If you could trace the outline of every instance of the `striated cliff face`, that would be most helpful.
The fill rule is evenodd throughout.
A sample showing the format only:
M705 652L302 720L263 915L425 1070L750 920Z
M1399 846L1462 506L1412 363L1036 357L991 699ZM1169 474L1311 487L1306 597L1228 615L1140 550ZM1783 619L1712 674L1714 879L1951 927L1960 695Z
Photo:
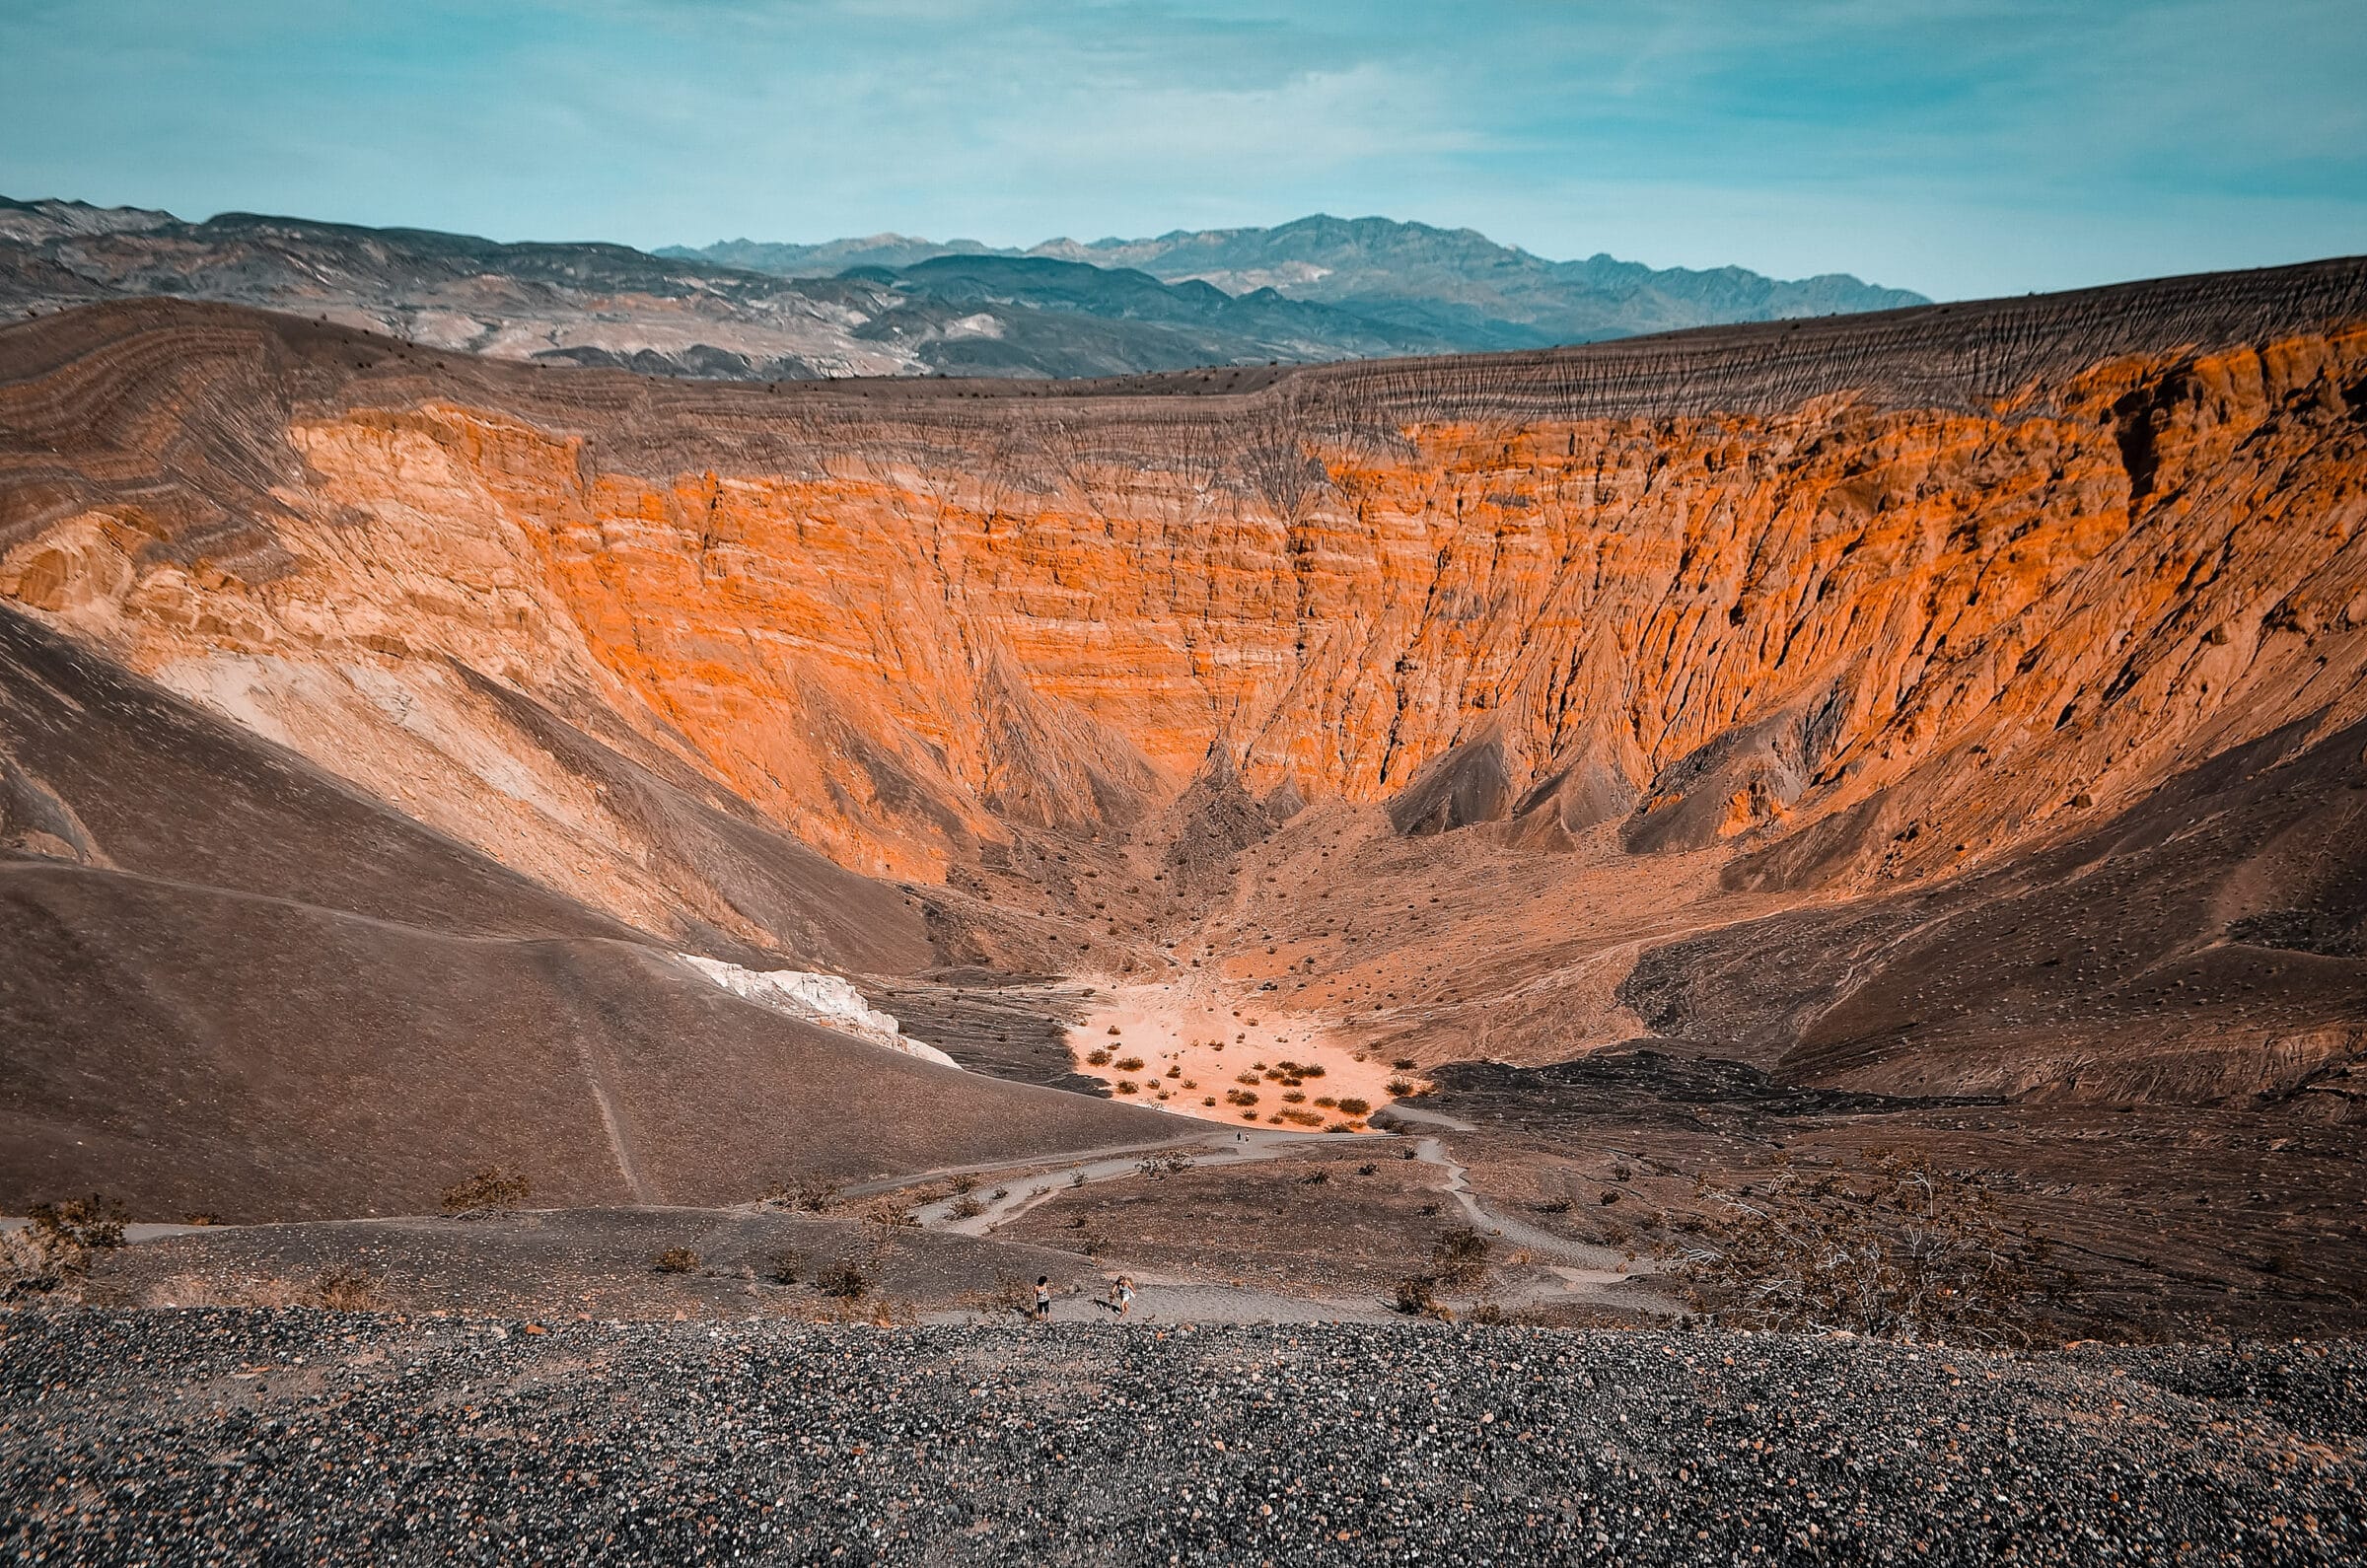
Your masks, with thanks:
M1413 1039L1427 1060L1464 1048L1536 1059L1645 1027L1612 992L1649 939L1831 899L1880 899L2100 830L2205 758L2276 732L2311 745L2367 715L2367 262L1699 333L1547 353L1066 386L703 387L462 360L277 317L164 302L101 307L0 330L0 597L538 883L680 946L898 973L949 961L1104 971L1152 962L1184 931L1245 986L1320 961L1401 1009L1360 1028ZM1528 924L1484 945L1501 995L1558 974L1599 1006L1587 1030L1524 1033L1535 998L1477 1022L1377 924L1354 946L1276 867L1235 885L1239 856L1300 808L1356 826L1365 869L1321 868L1373 909L1397 910L1412 867L1448 901L1518 904ZM902 925L833 921L855 874L917 885L893 921L931 920L926 958ZM1135 891L1095 900L1045 851L1055 841L1107 867ZM1184 843L1212 844L1190 875L1149 872Z
M180 689L304 748L316 727L368 743L319 759L366 783L408 777L430 819L490 849L521 805L574 836L600 810L552 781L501 777L516 696L610 725L621 746L690 767L851 868L934 879L1005 821L1122 822L1178 791L1216 748L1258 790L1380 801L1445 758L1462 787L1439 826L1515 813L1576 829L1639 793L1630 850L1756 842L1872 803L1900 830L1934 820L1877 871L1912 874L2126 801L2177 762L2323 709L2352 717L2367 610L2362 453L2367 325L2336 309L2224 343L2172 342L2055 375L2001 366L1943 404L1852 390L1846 328L1824 327L1833 386L1724 413L1643 414L1689 367L1626 352L1628 412L1546 412L1606 400L1583 384L1487 417L1468 382L1489 362L1347 372L1240 398L908 399L706 392L472 367L449 384L387 346L225 313L143 307L19 329L11 346L9 509L0 590ZM628 917L649 913L621 889L602 896ZM1779 328L1728 356L1789 346Z

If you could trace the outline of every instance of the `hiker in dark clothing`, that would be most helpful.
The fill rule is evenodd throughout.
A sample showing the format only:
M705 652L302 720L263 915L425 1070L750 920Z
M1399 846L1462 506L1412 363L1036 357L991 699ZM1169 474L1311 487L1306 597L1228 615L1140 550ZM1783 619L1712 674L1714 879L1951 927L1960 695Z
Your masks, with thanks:
M1035 1298L1034 1317L1038 1321L1048 1320L1051 1305L1051 1292L1047 1276L1040 1276L1035 1287Z

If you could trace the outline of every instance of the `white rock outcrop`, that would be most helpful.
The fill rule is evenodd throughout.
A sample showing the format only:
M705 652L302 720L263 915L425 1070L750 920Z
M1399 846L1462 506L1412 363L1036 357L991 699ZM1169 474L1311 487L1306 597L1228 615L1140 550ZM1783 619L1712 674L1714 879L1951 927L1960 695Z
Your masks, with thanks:
M776 1012L902 1053L959 1070L959 1064L939 1048L902 1035L897 1019L871 1007L852 983L834 974L790 969L759 971L696 955L677 954L679 961L734 995Z

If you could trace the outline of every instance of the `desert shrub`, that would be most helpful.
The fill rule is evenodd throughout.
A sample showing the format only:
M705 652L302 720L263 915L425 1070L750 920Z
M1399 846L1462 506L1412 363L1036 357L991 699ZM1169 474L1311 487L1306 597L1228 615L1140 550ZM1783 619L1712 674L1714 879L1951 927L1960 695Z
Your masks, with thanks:
M1117 1036L1122 1033L1118 1026L1112 1025L1108 1028L1108 1034L1112 1036Z
M1012 1275L999 1275L992 1288L966 1293L961 1299L964 1307L984 1317L994 1317L1009 1313L1024 1319L1033 1319L1033 1289L1024 1279Z
M1258 1074L1253 1072L1238 1075L1235 1082L1247 1087L1256 1087L1261 1085L1263 1081Z
M677 1246L665 1248L656 1253L651 1261L654 1271L666 1274L686 1274L696 1271L701 1265L702 1260L699 1253L689 1247Z
M774 1284L785 1286L798 1284L804 1265L804 1256L799 1250L783 1248L771 1253L766 1263L766 1277Z
M958 1198L952 1206L950 1212L953 1217L959 1219L976 1218L986 1212L986 1204L973 1194L966 1193Z
M1418 1150L1413 1146L1409 1144L1400 1146L1399 1153L1399 1159L1403 1161L1413 1161L1419 1158Z
M1327 1075L1327 1070L1322 1064L1304 1064L1298 1070L1300 1076L1306 1078L1321 1078Z
M1327 1096L1322 1096L1315 1099L1314 1104L1320 1107L1336 1108L1336 1100Z
M1072 1174L1070 1184L1072 1188L1081 1188L1088 1184L1088 1178L1084 1171L1078 1170Z
M531 1184L524 1176L504 1166L496 1165L484 1169L445 1189L441 1195L442 1212L452 1215L475 1215L515 1209L532 1193Z
M122 1246L129 1214L120 1200L95 1193L87 1199L69 1199L55 1204L38 1203L28 1210L29 1229L87 1250L110 1249Z
M1203 1106L1208 1107L1214 1107L1218 1103L1214 1097L1203 1097L1202 1102Z
M1185 1156L1171 1154L1147 1159L1139 1163L1137 1168L1140 1173L1148 1176L1160 1177L1192 1170L1194 1162Z
M853 1259L841 1258L817 1275L816 1287L825 1296L844 1301L858 1301L870 1292L874 1282Z
M1410 1095L1414 1086L1411 1082L1402 1078L1392 1078L1385 1086L1385 1091L1394 1098L1403 1098Z
M1361 1176L1376 1176L1379 1168L1377 1164L1368 1163L1358 1166L1357 1175Z
M2026 1345L2045 1336L2047 1306L2076 1283L2052 1263L2048 1244L2008 1227L1989 1186L1975 1174L1937 1170L1924 1155L1869 1149L1849 1169L1806 1175L1785 1164L1762 1190L1698 1187L1716 1211L1706 1229L1661 1248L1688 1306L1719 1325L1804 1331L1844 1330L1910 1341Z
M1393 1306L1397 1312L1410 1317L1430 1316L1436 1312L1435 1281L1427 1275L1413 1275L1399 1280L1395 1287Z
M1541 1214L1557 1215L1570 1213L1573 1206L1571 1199L1565 1197L1542 1201L1530 1205L1533 1211Z
M1337 1103L1337 1108L1345 1115L1351 1117L1362 1117L1368 1115L1372 1108L1369 1103L1359 1098L1348 1097L1340 1099Z
M989 1197L991 1201L1001 1201L1009 1196L1007 1187L997 1187L990 1192Z
M361 1267L332 1265L322 1270L315 1277L311 1294L319 1306L331 1311L372 1311L385 1304L378 1277L370 1271Z
M836 1205L842 1196L842 1183L816 1176L806 1176L795 1182L777 1182L765 1190L759 1200L766 1205L812 1212L823 1212Z
M1432 1272L1439 1281L1458 1287L1475 1286L1485 1279L1492 1250L1492 1240L1473 1228L1466 1226L1445 1234L1435 1242L1432 1251Z
M1134 1095L1137 1091L1137 1086L1130 1080L1120 1079L1112 1086L1115 1094L1122 1095Z
M1308 1098L1303 1091L1295 1090L1288 1090L1280 1097L1285 1104L1303 1104Z
M1113 1060L1113 1053L1106 1048L1099 1048L1087 1054L1086 1060L1089 1064L1097 1067L1109 1065Z
M1225 1098L1228 1104L1245 1107L1256 1105L1259 1096L1253 1091L1237 1089L1228 1092Z
M1285 1108L1272 1119L1309 1127L1320 1128L1324 1126L1324 1117L1317 1113L1295 1108Z
M1139 1072L1145 1069L1145 1060L1137 1056L1129 1056L1115 1061L1116 1068L1123 1072Z
M966 1194L973 1190L977 1182L973 1176L960 1175L952 1178L951 1189L957 1195Z
M1401 1058L1394 1061L1392 1065L1394 1070L1400 1073L1410 1073L1416 1070L1416 1064L1414 1060L1409 1058Z
M0 1299L16 1299L64 1291L72 1295L88 1273L92 1252L121 1247L127 1214L120 1201L96 1194L88 1198L33 1205L26 1226L0 1234Z
M1299 1184L1316 1185L1327 1184L1329 1180L1329 1172L1323 1170L1317 1170L1299 1178Z
M917 1222L907 1202L893 1196L881 1199L863 1214L865 1224L891 1229L916 1226Z

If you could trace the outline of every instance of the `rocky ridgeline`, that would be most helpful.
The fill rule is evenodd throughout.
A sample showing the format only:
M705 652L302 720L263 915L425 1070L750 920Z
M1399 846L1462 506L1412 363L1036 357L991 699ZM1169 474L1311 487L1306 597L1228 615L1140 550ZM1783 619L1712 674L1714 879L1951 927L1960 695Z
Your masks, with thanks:
M0 1320L0 1548L23 1560L195 1563L262 1560L1496 1563L1504 1561L2345 1564L2367 1551L2360 1444L2367 1439L2367 1361L2354 1344L2080 1351L2012 1358L1956 1350L1762 1336L1336 1327L872 1331L734 1324L632 1325L341 1317L301 1311L23 1312Z

